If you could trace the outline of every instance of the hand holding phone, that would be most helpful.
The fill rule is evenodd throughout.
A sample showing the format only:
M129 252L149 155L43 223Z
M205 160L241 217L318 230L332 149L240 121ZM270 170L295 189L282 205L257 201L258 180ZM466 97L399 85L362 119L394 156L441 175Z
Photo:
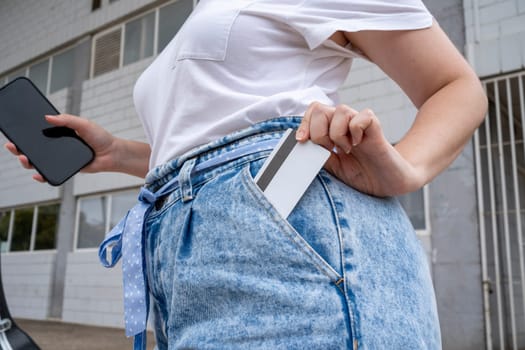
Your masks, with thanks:
M17 147L18 151L26 156L34 167L49 184L56 186L60 185L92 161L94 157L94 151L70 128L53 126L44 119L44 115L55 115L59 114L58 110L51 104L29 79L21 77L14 80L0 89L0 131Z

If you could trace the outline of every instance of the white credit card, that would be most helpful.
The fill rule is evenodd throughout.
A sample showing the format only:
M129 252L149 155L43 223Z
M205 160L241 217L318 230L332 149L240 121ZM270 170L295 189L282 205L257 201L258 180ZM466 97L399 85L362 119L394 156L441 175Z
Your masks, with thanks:
M330 152L324 148L310 141L303 143L299 143L295 138L295 130L288 129L261 168L254 179L269 201L285 219L286 219L330 156Z

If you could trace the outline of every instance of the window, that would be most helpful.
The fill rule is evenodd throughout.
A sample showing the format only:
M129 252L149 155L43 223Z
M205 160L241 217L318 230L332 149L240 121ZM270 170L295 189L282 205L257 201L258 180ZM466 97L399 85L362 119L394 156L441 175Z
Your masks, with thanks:
M137 191L133 190L134 191L128 191L119 193L112 196L111 207L110 228L116 226L120 220L124 217L129 209L136 203L137 199Z
M26 208L16 209L14 212L14 224L11 243L10 248L11 251L28 251L30 248L31 237L32 233L33 219L34 207Z
M106 6L115 2L119 0L92 0L91 10L92 12L102 7Z
M24 68L22 69L21 69L12 73L7 76L7 82L9 82L17 78L18 77L22 76L26 76L26 69Z
M93 54L91 72L91 76L94 77L151 56L161 51L175 35L181 27L193 9L194 5L194 0L179 0L165 5L137 18L131 20L107 31L96 35L93 40Z
M125 38L124 47L123 64L126 65L140 60L153 55L154 32L155 12L153 12L125 24Z
M59 204L48 204L0 211L0 247L2 252L23 252L56 248L56 235L58 227Z
M71 86L73 81L75 72L78 67L75 66L75 55L76 45L51 56L30 66L25 67L0 78L0 87L20 76L28 76L42 92L47 95L55 92L61 89Z
M60 205L58 204L54 204L52 205L42 206L38 207L37 220L36 234L35 239L34 250L39 250L56 249L56 237L58 226L58 220Z
M11 211L2 211L4 212L0 212L0 252L4 252L8 251L8 244L9 234L11 223Z
M47 93L47 87L49 71L49 58L44 61L34 65L29 68L29 77L33 82L42 92Z
M52 73L51 78L50 89L49 93L52 93L64 88L71 86L73 81L74 75L75 63L74 56L74 47L68 50L54 56L52 60Z
M77 248L88 248L95 247L103 240L106 230L107 224L106 226L107 199L104 195L99 197L95 197L83 199L80 202L78 221L78 231Z
M157 52L161 52L172 39L182 26L183 24L190 14L193 8L193 1L189 0L180 0L178 1L160 8L159 13L158 38L158 45Z
M137 202L137 189L129 190L87 197L79 199L77 213L77 224L76 249L94 248L98 247L104 238L106 233L120 221L125 216L127 212Z
M414 227L415 231L425 231L429 229L428 221L427 206L425 199L426 195L427 196L426 187L417 191L397 197L406 212Z
M92 11L94 11L100 8L101 6L101 0L92 0Z

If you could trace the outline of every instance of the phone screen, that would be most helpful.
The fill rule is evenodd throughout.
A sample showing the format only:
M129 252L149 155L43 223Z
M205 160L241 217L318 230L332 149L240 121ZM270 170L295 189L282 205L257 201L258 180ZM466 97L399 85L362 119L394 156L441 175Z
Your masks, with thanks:
M60 114L56 109L45 97L29 79L21 77L14 80L0 89L0 129L8 139L16 145L20 152L26 155L37 171L52 185L60 185L89 163L95 157L92 149L71 129L64 127L56 127L46 122L44 115L55 115Z

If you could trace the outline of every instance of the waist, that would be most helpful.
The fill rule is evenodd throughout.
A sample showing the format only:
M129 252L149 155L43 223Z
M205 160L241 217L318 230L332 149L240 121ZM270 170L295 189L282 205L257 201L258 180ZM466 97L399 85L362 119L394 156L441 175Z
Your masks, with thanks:
M271 140L279 139L287 128L291 128L295 129L300 123L302 117L280 117L261 122L244 129L237 131L212 142L199 146L168 162L154 168L147 174L145 182L145 187L152 192L155 192L178 176L185 163L191 160L194 164L194 169L198 169L202 164L203 171L192 177L194 181L202 180L203 177L209 177L213 175L209 172L216 172L221 170L221 168L228 167L258 156L257 145L265 142ZM252 145L255 147L252 151L243 156L233 159L236 151ZM226 161L228 156L232 157L232 161L228 164L222 164L215 167L207 165L218 159L224 158ZM263 152L268 153L265 149Z

